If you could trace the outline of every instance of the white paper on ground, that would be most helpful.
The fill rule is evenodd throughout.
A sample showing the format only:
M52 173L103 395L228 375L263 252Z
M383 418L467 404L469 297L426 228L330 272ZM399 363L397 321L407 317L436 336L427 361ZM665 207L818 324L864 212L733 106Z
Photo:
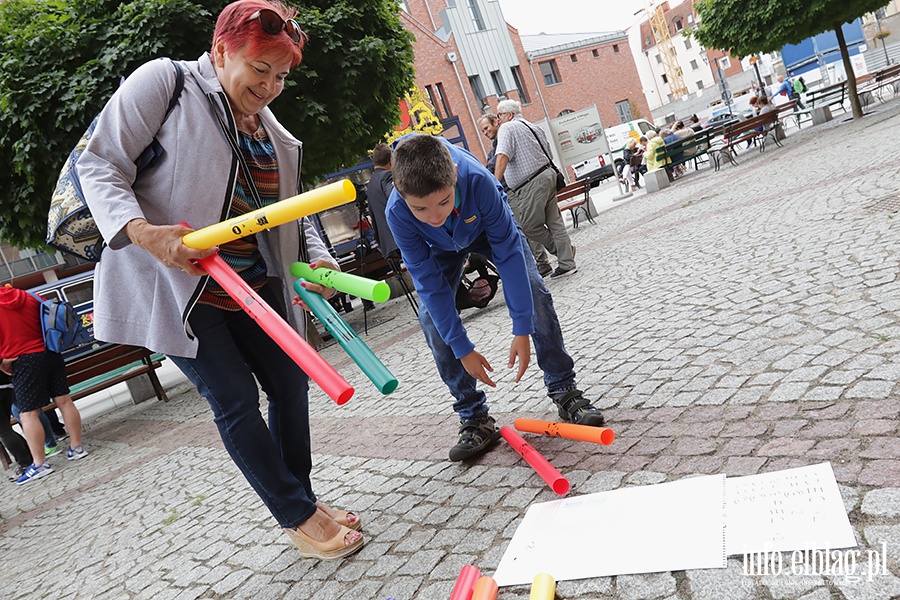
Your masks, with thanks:
M725 475L710 475L653 485L632 487L535 504L530 507L510 542L493 577L499 586L531 584L536 573L548 573L558 581L595 577L691 569L724 568L726 563L723 539Z
M749 476L728 478L725 483L725 528L726 551L729 556L752 553L822 549L835 549L855 547L857 543L845 509L831 465L827 463Z

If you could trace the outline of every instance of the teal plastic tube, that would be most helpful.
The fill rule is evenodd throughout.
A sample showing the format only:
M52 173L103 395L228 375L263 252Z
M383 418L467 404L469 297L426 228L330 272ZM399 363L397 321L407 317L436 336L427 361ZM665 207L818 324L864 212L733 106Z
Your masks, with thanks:
M325 268L312 269L308 263L302 262L296 262L291 265L290 271L293 276L343 292L348 294L380 303L388 300L390 296L390 288L386 282L375 280Z
M302 284L306 279L300 278L294 284L294 289L303 301L365 374L383 394L387 395L396 389L398 381L393 375L371 350L358 336L354 330L345 322L328 302L318 294L305 289Z

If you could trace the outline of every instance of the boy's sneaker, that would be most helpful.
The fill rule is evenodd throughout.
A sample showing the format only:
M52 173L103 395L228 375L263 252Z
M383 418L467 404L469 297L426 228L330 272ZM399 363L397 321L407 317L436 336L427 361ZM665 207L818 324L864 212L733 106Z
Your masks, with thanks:
M572 390L562 394L557 398L553 398L553 402L557 405L560 418L570 423L588 426L602 426L605 420L601 412L590 404L588 400L583 397L583 393L578 390Z
M45 445L44 450L45 448L45 457L49 457L55 454L59 451L59 447L58 445L50 446Z
M87 456L88 452L84 450L82 445L79 445L73 448L69 446L67 453L67 459L71 461L74 460L78 460Z
M495 420L488 415L480 419L461 420L460 423L458 443L449 450L449 459L455 462L473 459L483 454L489 450L492 443L500 437L499 431L495 425Z
M30 465L20 477L16 481L16 485L22 485L27 483L30 481L41 478L52 473L53 471L52 467L45 461L41 466L35 466L34 464Z

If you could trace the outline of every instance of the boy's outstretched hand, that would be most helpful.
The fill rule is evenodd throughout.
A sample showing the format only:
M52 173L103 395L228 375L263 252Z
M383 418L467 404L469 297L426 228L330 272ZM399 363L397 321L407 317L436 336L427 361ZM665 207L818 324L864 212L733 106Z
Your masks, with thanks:
M473 350L459 360L468 374L477 380L492 387L497 387L487 374L488 371L492 372L493 370L486 358L477 351Z
M530 363L530 341L528 335L518 335L514 337L510 350L508 367L512 368L515 364L517 357L519 364L517 375L515 380L518 384Z

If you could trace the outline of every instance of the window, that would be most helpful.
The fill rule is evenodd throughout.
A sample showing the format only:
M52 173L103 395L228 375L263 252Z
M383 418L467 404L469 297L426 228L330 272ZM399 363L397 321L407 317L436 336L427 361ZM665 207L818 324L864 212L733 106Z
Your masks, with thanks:
M448 7L456 7L457 3L456 4L456 0L447 0L447 3Z
M619 48L618 44L613 44L612 49L613 47L613 53L619 53Z
M440 111L440 107L437 101L434 90L432 85L426 85L425 87L426 91L430 104L434 107L435 113L438 118L442 118Z
M662 62L661 56L662 55L659 54L655 55L656 61L659 64L663 63Z
M484 90L481 83L479 75L474 75L469 77L469 82L477 103L479 106L483 103L485 96Z
M676 18L674 22L675 27L676 31L681 31L684 27L682 20L680 18Z
M558 73L555 60L548 60L550 61L540 62L539 66L544 82L546 86L561 83Z
M593 49L592 52L592 54L594 58L598 58L599 56L599 52L597 49Z
M696 60L691 60L690 63L692 70L696 70L699 68L698 64Z
M698 90L700 90L704 89L704 84L702 80L696 82L696 87L697 85Z
M668 83L667 75L666 74L662 74L661 77L663 83Z
M570 57L572 63L577 63L578 61L577 54L571 54Z
M726 69L730 68L730 60L728 56L724 56L719 59L719 64L722 69Z
M528 94L521 76L521 72L519 66L513 66L511 69L513 80L518 91L520 101L524 104L529 104L530 100Z
M505 95L505 88L501 73L498 71L491 71L490 75L496 92L497 96L500 97Z
M694 18L692 13L687 16L687 20L689 24L694 22Z
M557 117L561 117L566 115L569 114L573 114L574 112L573 110L569 109L563 109L557 116Z
M621 122L625 123L634 119L632 111L631 104L629 100L623 100L615 103L617 112Z
M685 39L684 43L686 51L692 48L692 44L690 39Z
M482 15L480 9L478 5L477 0L467 0L468 4L469 11L472 19L475 26L478 31L482 31L486 29Z
M436 85L437 92L442 107L447 118L452 117L454 114L450 108L444 88L442 82L438 82Z

